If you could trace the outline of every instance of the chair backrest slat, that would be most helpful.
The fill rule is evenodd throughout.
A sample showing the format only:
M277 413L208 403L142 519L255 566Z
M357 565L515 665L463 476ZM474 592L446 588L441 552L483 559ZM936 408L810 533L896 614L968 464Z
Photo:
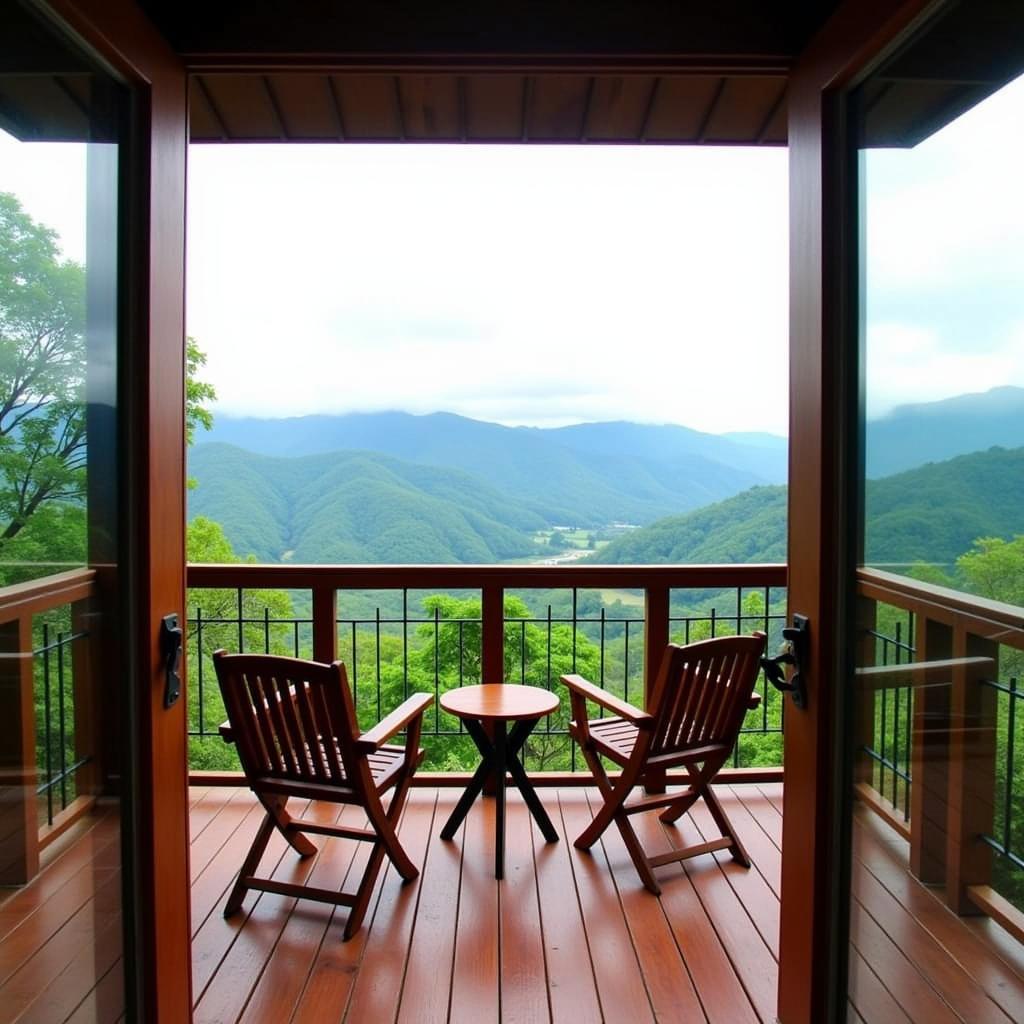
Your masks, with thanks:
M650 751L653 755L675 753L690 747L734 743L760 670L759 660L765 645L765 634L757 632L751 636L722 637L683 646L669 644L652 695L650 710L656 719Z
M214 656L218 679L244 771L251 777L266 776L295 781L355 784L357 775L355 740L358 735L354 706L342 663L325 665L298 659L271 655L231 655L218 651Z

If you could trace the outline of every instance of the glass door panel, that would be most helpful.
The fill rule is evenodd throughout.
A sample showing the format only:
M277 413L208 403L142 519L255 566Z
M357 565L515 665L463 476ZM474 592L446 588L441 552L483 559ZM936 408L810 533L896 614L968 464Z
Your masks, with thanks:
M1020 185L1024 156L1024 8L986 3L954 5L868 78L850 98L859 178L861 404L858 557L846 713L854 797L850 833L849 1021L1020 1020L1024 1014L1024 561L1024 196Z
M0 1015L4 1020L115 1021L124 1014L126 967L122 925L122 796L126 782L123 714L127 676L116 656L120 564L118 402L119 161L125 94L119 86L19 5L6 5L0 20L0 468L0 883Z

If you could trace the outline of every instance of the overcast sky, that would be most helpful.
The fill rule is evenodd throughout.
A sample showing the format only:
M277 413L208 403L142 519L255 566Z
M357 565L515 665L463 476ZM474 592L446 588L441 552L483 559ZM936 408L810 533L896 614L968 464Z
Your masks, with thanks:
M217 413L270 416L360 410L449 411L510 424L549 425L616 418L679 423L705 430L787 430L787 159L786 150L682 147L209 146L190 149L188 328L209 356L205 375L218 389ZM912 151L874 151L867 155L868 229L869 414L879 415L899 403L937 399L1007 383L1024 385L1024 83L1022 78ZM82 258L84 146L19 145L0 133L0 189L17 192L32 216L58 229L68 255Z

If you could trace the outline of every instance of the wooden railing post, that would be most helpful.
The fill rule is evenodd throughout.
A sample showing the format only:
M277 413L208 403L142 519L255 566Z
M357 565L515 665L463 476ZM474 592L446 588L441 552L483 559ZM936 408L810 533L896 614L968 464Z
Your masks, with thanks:
M946 902L953 911L962 915L983 913L970 899L967 891L970 886L988 886L991 880L992 850L979 836L993 832L996 764L996 690L981 683L984 677L998 678L995 668L981 669L970 664L955 667L953 675L949 761L949 790L946 869ZM998 644L969 632L958 622L953 630L953 657L958 658L991 658L993 667L998 665Z
M39 871L38 827L36 794L38 772L36 762L32 619L30 614L24 614L17 619L0 625L0 885L21 885L32 879Z
M312 590L312 615L313 621L312 632L313 660L328 664L336 660L338 651L337 630L337 588L331 584L315 586Z
M945 686L927 686L912 689L913 708L910 755L911 790L910 797L910 869L917 878L926 884L942 884L946 878L950 739L950 688ZM923 611L918 613L915 626L915 661L920 662L942 661L953 657L952 629L948 625L929 619Z
M644 652L644 708L650 711L654 687L670 635L670 589L666 586L648 586L645 591ZM666 785L666 774L664 770L648 772L644 777L644 789L649 794L664 793Z
M504 630L504 588L500 585L486 584L482 587L481 634L481 683L505 683ZM484 794L493 795L495 791L495 779L490 775L484 785ZM485 730L493 740L493 723L485 723Z

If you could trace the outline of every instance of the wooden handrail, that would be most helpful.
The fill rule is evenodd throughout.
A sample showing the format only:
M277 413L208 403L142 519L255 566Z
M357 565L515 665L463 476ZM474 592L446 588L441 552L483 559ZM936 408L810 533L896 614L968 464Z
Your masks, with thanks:
M81 568L54 574L35 580L0 588L0 624L13 622L23 617L33 615L89 598L94 595L96 572L92 569Z
M972 633L984 636L994 642L1024 650L1024 608L924 582L877 569L862 568L857 571L858 593L862 596L911 611L920 616L952 626L955 617Z
M428 589L438 587L475 590L493 584L507 589L554 588L558 587L640 589L650 586L684 588L785 587L789 570L785 564L748 564L671 566L663 565L589 565L555 566L499 565L336 565L192 564L187 567L187 586L201 588L259 588L310 589L332 584L336 589Z

